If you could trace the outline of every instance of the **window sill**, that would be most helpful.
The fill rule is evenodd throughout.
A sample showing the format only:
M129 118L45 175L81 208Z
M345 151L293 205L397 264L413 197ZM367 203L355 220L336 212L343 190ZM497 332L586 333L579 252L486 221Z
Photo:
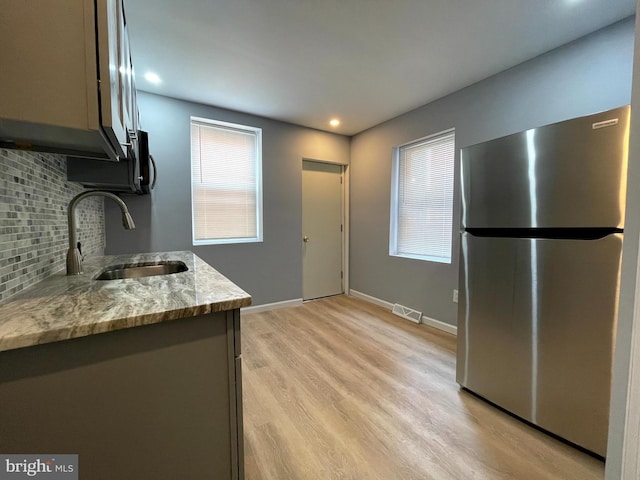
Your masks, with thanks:
M264 239L260 238L233 238L229 239L218 239L196 240L192 240L192 246L216 245L233 244L256 243L262 243Z
M419 255L405 254L393 253L389 253L389 256L394 257L404 258L423 261L439 263L447 264L451 264L451 258L447 258L428 256Z

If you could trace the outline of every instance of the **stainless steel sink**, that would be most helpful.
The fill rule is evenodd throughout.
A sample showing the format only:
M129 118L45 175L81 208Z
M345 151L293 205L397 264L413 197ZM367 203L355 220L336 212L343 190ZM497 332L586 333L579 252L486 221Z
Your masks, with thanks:
M131 264L123 264L110 266L101 271L99 275L94 279L98 280L110 280L138 278L161 275L173 274L188 271L188 267L182 261L159 261L155 262L150 262Z

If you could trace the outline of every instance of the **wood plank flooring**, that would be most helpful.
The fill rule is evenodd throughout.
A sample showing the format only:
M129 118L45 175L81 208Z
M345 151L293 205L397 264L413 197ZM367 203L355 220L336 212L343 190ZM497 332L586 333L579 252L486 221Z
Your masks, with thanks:
M411 479L420 480L478 479L541 480L580 480L603 479L604 463L528 426L460 389L455 382L455 337L423 325L416 325L393 315L387 310L351 297L339 296L306 303L302 306L242 316L242 331L245 455L246 480L321 480L344 479L381 480Z

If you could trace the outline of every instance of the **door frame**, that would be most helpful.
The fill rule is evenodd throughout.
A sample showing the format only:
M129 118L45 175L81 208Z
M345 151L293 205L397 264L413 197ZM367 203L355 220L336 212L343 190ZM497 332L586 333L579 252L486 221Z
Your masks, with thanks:
M349 292L349 223L350 220L349 215L350 198L349 197L350 186L349 173L349 165L345 163L323 159L319 159L307 157L302 157L300 164L300 174L301 202L303 193L302 190L302 173L304 162L306 161L336 165L341 167L343 180L342 184L341 219L343 227L342 244L342 270L343 274L342 283L343 294ZM302 208L301 210L300 224L302 229ZM301 240L304 232L300 232L300 238ZM301 279L303 274L301 269ZM304 268L303 263L301 268Z
M639 478L640 472L640 282L640 216L634 208L640 199L640 126L638 113L640 104L640 16L637 16L635 25L633 71L631 99L631 115L629 145L627 193L622 268L619 299L619 310L612 384L612 393L610 413L609 439L605 472L605 480L634 480ZM637 8L640 8L640 0L637 0Z

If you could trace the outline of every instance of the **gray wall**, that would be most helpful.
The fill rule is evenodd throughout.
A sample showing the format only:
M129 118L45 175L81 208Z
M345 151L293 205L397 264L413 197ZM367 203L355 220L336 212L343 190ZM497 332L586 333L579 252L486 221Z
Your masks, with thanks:
M460 211L458 158L456 157L453 260L451 265L388 256L390 197L391 153L394 146L434 133L455 127L457 152L463 147L530 128L620 106L630 102L634 37L634 18L629 18L612 26L499 74L356 135L351 142L351 205L350 280L352 289L392 303L398 303L421 311L428 317L456 325L456 305L452 301L452 291L457 288Z
M150 196L129 196L125 198L136 223L136 229L127 233L121 227L119 217L113 206L105 204L107 232L107 254L156 251L191 250L252 295L256 305L302 298L301 203L302 199L301 182L302 158L309 158L345 164L349 162L349 138L260 117L140 92L138 97L144 129L149 131L150 148L159 168L158 184ZM263 128L264 241L259 243L227 245L191 246L190 150L190 116L196 116Z
M66 251L68 247L67 206L72 197L85 190L81 186L66 180L66 157L57 155L0 149L0 300L5 299L65 268ZM105 241L103 199L99 198L89 198L80 203L76 212L78 223L78 237L83 246L83 253L103 253Z

